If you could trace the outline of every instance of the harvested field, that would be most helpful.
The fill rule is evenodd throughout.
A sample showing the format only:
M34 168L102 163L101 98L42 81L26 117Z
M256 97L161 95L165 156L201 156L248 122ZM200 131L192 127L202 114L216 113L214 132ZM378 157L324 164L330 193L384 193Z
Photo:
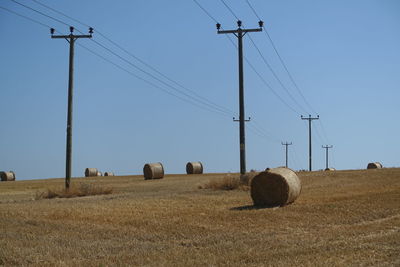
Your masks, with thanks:
M66 199L47 199L35 200L38 191L64 186L64 179L54 179L0 183L0 265L62 265L109 266L113 265L180 266L194 265L249 266L271 265L276 266L336 266L359 265L400 266L400 169L377 169L373 170L298 173L303 185L301 195L293 204L280 208L253 208L249 191L198 189L200 185L211 179L224 179L227 174L178 175L167 175L162 180L143 180L143 176L90 177L81 179L72 179L72 183L83 182L113 188L113 194Z

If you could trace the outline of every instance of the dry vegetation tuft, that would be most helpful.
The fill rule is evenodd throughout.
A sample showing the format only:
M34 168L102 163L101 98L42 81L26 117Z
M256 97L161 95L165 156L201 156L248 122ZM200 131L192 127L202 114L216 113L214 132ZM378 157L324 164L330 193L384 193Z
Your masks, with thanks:
M198 186L199 189L203 189L222 190L233 190L238 189L245 190L249 190L248 186L242 183L241 182L239 177L230 175L228 175L222 178L215 178L208 181L208 182Z
M98 185L85 183L79 183L78 185L72 184L68 191L66 188L48 189L44 192L37 192L35 199L37 200L41 199L64 198L68 198L79 197L99 195L111 194L114 190L110 187L106 187Z

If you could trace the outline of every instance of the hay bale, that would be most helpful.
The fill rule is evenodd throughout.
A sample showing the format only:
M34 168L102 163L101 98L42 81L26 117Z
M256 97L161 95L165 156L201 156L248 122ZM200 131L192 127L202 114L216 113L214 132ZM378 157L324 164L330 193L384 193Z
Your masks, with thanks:
M186 170L187 174L202 174L203 172L203 166L201 162L188 162L186 165Z
M145 180L150 179L160 179L164 177L164 169L162 164L158 162L159 163L148 163L144 165L143 171Z
M378 162L372 162L374 163L370 163L367 165L367 169L379 169L383 168L382 164Z
M8 171L10 172L0 172L0 175L1 181L15 181L16 179L15 173L12 171Z
M333 168L326 168L325 171L335 171L337 169Z
M96 176L102 176L102 172L98 171L97 172Z
M115 176L113 172L106 172L105 171L104 176Z
M291 203L295 201L300 194L301 190L301 182L299 178L294 171L288 168L274 168L267 171L261 172L257 175L251 180L251 195L254 205L283 206Z
M98 176L98 170L95 168L86 168L85 171L85 177L91 177Z

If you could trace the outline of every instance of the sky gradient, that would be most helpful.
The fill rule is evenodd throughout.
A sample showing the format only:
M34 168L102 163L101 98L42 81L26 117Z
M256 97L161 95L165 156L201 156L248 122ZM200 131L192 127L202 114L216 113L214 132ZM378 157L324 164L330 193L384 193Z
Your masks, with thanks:
M21 3L67 24L62 24L9 0L0 0L0 33L2 37L0 53L0 171L14 170L18 179L64 177L68 70L68 43L61 39L50 39L49 25L62 34L69 34L68 24L87 34L87 27L44 7L41 3L60 11L94 28L93 40L81 39L77 41L75 53L73 140L73 176L82 176L86 166L122 175L140 174L146 162L163 162L166 173L184 173L187 161L202 161L206 172L239 172L239 124L231 120L238 115L238 84L237 49L226 36L217 34L214 21L192 0L156 1L84 1L16 0ZM252 117L246 128L247 170L285 165L285 152L281 142L294 142L289 148L289 166L295 170L308 169L308 125L299 116L320 115L320 121L313 121L313 170L325 169L325 151L321 145L334 145L330 152L330 167L338 169L364 169L369 162L379 161L386 167L400 166L400 127L397 119L400 114L400 2L396 0L310 0L278 1L250 0L291 74L308 103L304 101L287 74L265 33L251 33L244 38L244 53L249 63L244 65L245 103L246 117ZM197 0L225 29L237 29L236 19L221 1ZM244 0L224 1L243 22L244 28L258 28L258 19ZM212 108L213 104L203 105L204 98L223 107L223 114ZM11 13L4 8L46 24L41 25ZM274 71L280 82L273 75L258 52L257 47ZM130 55L109 42L104 36L126 49ZM168 80L164 76L175 81L189 91ZM236 44L236 36L230 39ZM131 56L136 56L146 65Z

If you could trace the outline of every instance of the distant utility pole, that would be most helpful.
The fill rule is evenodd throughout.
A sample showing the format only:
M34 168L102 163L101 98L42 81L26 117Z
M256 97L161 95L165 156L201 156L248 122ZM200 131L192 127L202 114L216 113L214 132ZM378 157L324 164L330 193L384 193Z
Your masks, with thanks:
M282 141L282 145L285 145L286 147L285 151L286 149L286 160L285 167L288 168L288 146L293 144L291 143L293 142L287 143L289 142L283 143Z
M328 150L334 146L330 145L332 146L325 145L327 146L323 146L321 147L326 149L326 169L328 169Z
M319 115L316 115L318 116L314 118L309 115L309 117L303 117L301 114L301 119L304 120L308 120L309 122L309 171L312 171L312 149L311 128L311 124L312 120L317 120L319 119Z
M89 27L89 35L73 35L74 28L70 26L70 35L54 35L55 30L52 27L50 30L51 34L51 38L58 39L65 39L69 42L70 46L69 55L69 69L68 92L68 102L67 125L67 129L66 152L66 175L65 186L68 190L70 186L71 170L71 166L72 160L71 161L72 149L72 129L73 97L73 72L74 50L74 44L77 39L82 38L92 38L93 28Z
M245 34L249 32L261 32L263 25L263 21L259 21L259 27L261 28L255 29L241 29L242 23L239 19L237 22L238 28L237 30L220 30L221 24L217 23L216 25L218 34L234 34L238 39L238 49L239 71L239 122L240 128L239 126L240 142L240 170L241 174L245 174L246 172L245 145L245 122L250 120L245 120L244 101L244 89L243 66L243 43L242 39Z

